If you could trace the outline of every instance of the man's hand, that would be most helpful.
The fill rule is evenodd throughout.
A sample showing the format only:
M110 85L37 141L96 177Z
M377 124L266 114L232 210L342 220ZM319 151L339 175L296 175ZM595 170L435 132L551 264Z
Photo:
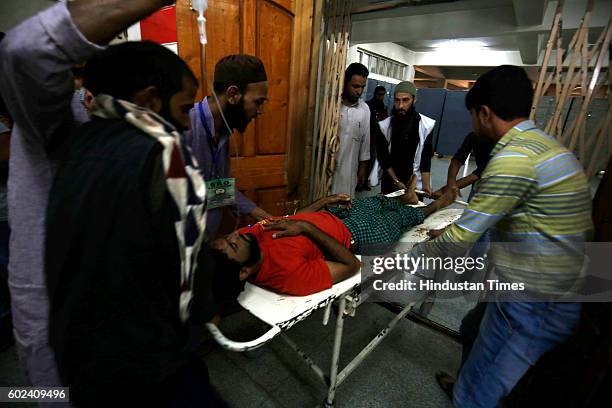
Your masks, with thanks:
M335 194L324 198L325 204L324 206L336 206L344 208L350 209L352 205L352 199L350 195L344 194Z
M458 193L458 189L456 187L452 189L449 189L437 199L422 209L426 218L428 216L432 213L446 207L454 202L456 198Z
M272 215L268 213L264 210L258 207L255 207L251 212L249 215L251 215L251 216L259 221L266 219L272 218Z
M454 202L457 197L459 194L459 190L456 186L451 188L447 188L447 190L435 201L439 203L439 209L446 207Z
M287 218L283 218L279 219L275 219L271 220L265 224L263 224L263 229L267 231L274 230L278 230L279 232L273 234L273 238L275 239L284 237L288 237L300 235L306 233L311 226L311 224L305 221L289 219Z
M439 198L450 189L457 189L457 196L462 197L460 188L459 187L456 182L451 182L453 183L448 183L444 186L437 190L432 193L432 198L436 199Z
M357 184L356 191L362 191L368 188L367 162L365 161L359 163L358 174L358 180Z
M398 189L395 191L400 190L404 189L405 193L408 192L408 189L404 183L398 180L393 182L394 186Z
M428 231L427 234L431 239L433 239L441 235L448 227L440 229L433 229Z

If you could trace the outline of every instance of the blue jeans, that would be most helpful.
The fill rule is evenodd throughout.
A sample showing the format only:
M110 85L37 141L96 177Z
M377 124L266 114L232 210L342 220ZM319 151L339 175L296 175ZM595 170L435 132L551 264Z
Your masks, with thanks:
M536 363L540 356L568 338L573 331L580 317L581 303L520 302L493 302L488 304L475 343L460 372L454 388L453 403L456 408L492 408L497 407L501 399L508 394L529 368Z

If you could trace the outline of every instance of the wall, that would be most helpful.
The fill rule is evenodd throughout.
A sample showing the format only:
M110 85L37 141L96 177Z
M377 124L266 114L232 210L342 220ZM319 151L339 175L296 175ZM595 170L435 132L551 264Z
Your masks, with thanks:
M57 2L54 0L0 0L0 31L5 32L17 25L22 21L41 10Z
M384 42L382 43L365 43L351 46L348 51L347 60L347 65L354 62L359 62L358 58L357 47L399 62L409 66L409 71L408 80L414 80L415 53L408 49L397 44L388 42ZM370 78L388 82L394 84L400 81L380 75L372 74Z

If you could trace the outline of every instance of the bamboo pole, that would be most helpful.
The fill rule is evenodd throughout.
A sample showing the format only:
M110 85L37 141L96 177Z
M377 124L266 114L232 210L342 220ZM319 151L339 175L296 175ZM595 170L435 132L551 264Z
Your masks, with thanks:
M612 19L607 26L607 31L603 45L599 53L599 56L589 83L588 89L578 117L577 124L574 129L572 129L570 146L570 150L574 149L579 132L579 128L585 119L588 107L592 99L594 92L604 60L610 45L610 41L612 38Z
M335 21L331 21L332 7L332 2L328 0L326 6L324 40L324 60L322 76L323 78L323 89L321 101L321 108L319 126L319 138L318 142L315 169L315 195L319 195L318 188L322 181L323 176L320 170L325 152L324 148L326 144L325 124L328 110L329 87L329 83L328 79L330 75L332 55L331 46L333 38L333 33L335 29ZM338 5L336 2L336 11Z
M566 82L560 97L557 101L555 112L545 131L550 134L553 130L557 128L567 97L571 94L575 86L570 85L575 82L571 78L575 79L574 74L578 56L581 55L581 48L584 43L583 39L585 32L584 28L587 26L590 21L593 5L593 0L588 1L585 13L577 30L579 33L576 40L575 47L572 51L571 54L570 64L566 76ZM561 135L557 133L556 138L560 141ZM568 48L568 55L570 52L570 48Z
M532 105L530 116L530 120L534 120L537 106L538 105L542 95L542 88L544 83L544 79L548 68L548 62L552 51L553 43L559 29L564 1L563 0L559 0L554 17L550 36L548 41L539 76Z
M336 161L335 156L338 150L339 145L338 134L340 110L342 101L342 97L347 49L348 49L348 41L350 33L350 12L352 5L352 0L348 0L344 4L341 29L339 35L335 56L338 57L335 65L337 74L337 79L333 81L333 88L335 92L331 94L336 97L329 102L333 104L331 107L333 114L330 118L330 126L328 130L330 138L326 159L329 158L329 162L323 168L327 177L323 186L322 194L327 195L331 188Z
M339 114L343 80L350 29L352 0L343 1L328 1L327 8L325 42L324 66L322 76L324 90L322 99L319 126L319 135L315 165L315 187L313 191L315 196L322 196L326 194L331 184L335 162L335 153L337 149L338 118Z
M559 100L561 95L561 87L563 64L563 58L562 39L561 35L562 29L562 20L559 23L560 26L557 35L556 63L555 76L555 91L556 99Z

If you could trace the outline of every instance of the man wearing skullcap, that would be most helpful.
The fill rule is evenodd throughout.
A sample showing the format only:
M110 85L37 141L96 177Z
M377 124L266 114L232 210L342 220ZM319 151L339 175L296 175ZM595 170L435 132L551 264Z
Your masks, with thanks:
M206 239L214 238L221 224L224 206L228 204L235 213L251 216L260 221L271 216L238 191L231 176L229 138L234 130L243 133L254 118L263 113L263 107L267 100L268 88L267 75L263 64L258 57L247 55L229 55L219 60L215 67L213 87L216 96L209 96L194 105L190 112L190 131L185 133L186 142L191 147L199 166L199 171L208 183ZM226 187L228 182L232 184L235 194L225 194L231 189ZM216 188L221 185L222 189Z
M435 124L435 120L417 112L415 106L417 90L413 82L405 81L396 85L394 93L394 107L392 111L392 116L379 123L379 130L383 133L377 137L377 160L380 166L374 166L370 179L371 185L376 185L380 176L380 167L382 171L382 184L381 189L383 193L388 193L405 188L413 173L417 175L417 188L431 194L431 180L430 175L431 159L433 155L432 140L432 134Z

